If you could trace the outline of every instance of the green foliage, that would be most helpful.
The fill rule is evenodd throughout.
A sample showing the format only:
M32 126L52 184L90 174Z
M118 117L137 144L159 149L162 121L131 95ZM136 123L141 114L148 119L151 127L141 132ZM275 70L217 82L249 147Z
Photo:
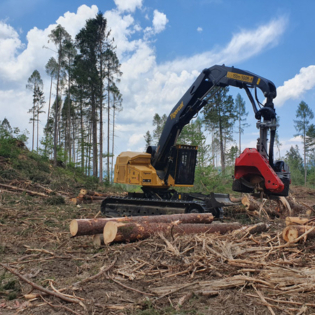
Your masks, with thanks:
M144 137L146 145L145 149L150 146L152 145L153 139L151 135L150 131L147 131Z
M153 136L154 144L157 145L161 136L162 132L166 122L167 118L169 118L165 115L167 114L163 114L163 116L158 116L160 115L156 113L154 116L153 121L153 126L155 126L155 128L153 132Z
M304 181L303 174L304 173L303 160L299 152L299 149L297 145L295 147L291 146L290 150L286 152L285 159L286 163L289 165L291 174L292 184L295 185L302 185Z
M195 176L195 180L193 190L196 192L201 192L207 194L211 192L219 192L224 193L231 192L232 180L231 176L223 175L220 169L216 168L211 165L204 167L196 167Z

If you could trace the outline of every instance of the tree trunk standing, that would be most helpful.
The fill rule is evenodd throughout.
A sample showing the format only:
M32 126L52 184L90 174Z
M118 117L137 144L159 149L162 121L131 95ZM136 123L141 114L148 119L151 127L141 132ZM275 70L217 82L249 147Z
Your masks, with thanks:
M39 107L38 109L36 117L37 115L37 138L36 136L37 142L37 150L36 150L38 154L39 139Z
M97 151L97 128L96 109L96 105L95 94L93 90L92 93L91 105L92 109L92 139L93 145L92 143L93 149L93 176L96 177L97 177L98 174L97 173L98 156Z
M238 119L239 121L239 155L240 155L242 151L241 150L241 119L240 115ZM239 114L241 111L240 106L240 102L239 105Z
M304 181L305 181L304 185L306 186L307 174L306 159L306 128L304 128L303 145L304 143Z
M61 60L61 56L62 50L61 39L59 42L58 61L57 79L56 94L55 112L54 130L54 151L53 149L54 155L54 166L57 166L57 153L58 133L58 115L59 95L59 84L60 76Z
M67 115L68 127L67 134L68 142L67 140L68 148L68 161L70 164L71 160L71 101L70 96L71 98L70 91L70 87L71 75L70 70L71 62L71 58L69 58L68 67L69 67L68 82L68 108Z
M52 85L53 83L53 77L51 76L50 92L49 97L48 113L47 116L47 122L48 124L50 114L51 102Z
M73 163L76 163L76 158L75 151L76 153L75 147L76 149L75 143L75 139L76 139L75 135L76 125L77 125L75 117L73 117L72 120L72 141L73 139L72 144L72 149Z
M111 178L110 182L113 183L113 170L114 166L113 162L114 158L114 139L115 117L115 104L113 107L113 122L112 137L113 137L112 140L112 147L111 164ZM114 105L115 103L115 94L114 96Z
M80 120L81 138L80 140L81 144L81 166L83 174L85 170L84 167L84 147L85 149L84 142L84 130L83 113L83 103L82 94L82 90L81 88L80 107Z
M100 79L101 77L100 84L100 101L99 105L100 109L100 123L99 121L100 129L100 133L99 138L100 136L99 145L100 149L99 160L99 174L100 172L99 179L99 183L102 183L103 181L103 59L100 53Z
M222 122L220 114L220 108L219 111L219 128L220 146L221 164L222 172L223 176L225 173L225 163L224 146L223 137Z
M107 181L110 182L110 158L109 154L110 150L110 77L109 79L110 71L110 67L108 62L108 98L108 126L107 131L108 135L107 144Z
M33 109L33 118L32 118L33 120L32 125L33 129L32 138L32 151L34 150L34 146L35 138L34 140L35 134L35 100L34 98Z

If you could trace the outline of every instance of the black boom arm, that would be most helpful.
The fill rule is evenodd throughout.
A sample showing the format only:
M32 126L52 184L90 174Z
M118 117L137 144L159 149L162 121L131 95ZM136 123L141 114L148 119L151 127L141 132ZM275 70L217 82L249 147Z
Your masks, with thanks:
M231 67L221 66L216 65L202 71L202 72L191 86L182 97L172 110L167 120L156 148L152 146L148 148L147 152L152 154L152 164L158 172L159 176L163 178L167 172L168 160L172 146L174 146L181 131L185 125L189 123L192 118L207 104L205 97L212 93L216 92L219 87L234 86L240 88L244 88L253 107L256 119L260 120L262 116L265 120L269 120L275 119L275 113L273 100L276 96L276 87L272 82L264 78L250 72ZM258 110L254 99L249 88L258 87L263 93L266 99L266 103Z

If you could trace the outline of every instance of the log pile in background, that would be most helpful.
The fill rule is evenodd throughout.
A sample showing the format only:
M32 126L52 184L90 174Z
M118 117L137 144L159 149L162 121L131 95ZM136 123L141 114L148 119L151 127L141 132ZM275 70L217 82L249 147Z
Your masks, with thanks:
M85 189L81 189L80 192L77 197L72 198L71 197L70 202L76 205L79 204L87 204L96 202L97 203L101 203L105 198L113 195L117 195L117 193L114 194L114 193L109 192L105 193L101 193L93 191L90 191ZM121 194L123 195L127 194L125 193Z
M311 219L306 218L294 217L287 217L285 221L287 227L283 230L282 234L283 238L286 242L297 242L299 238L303 241L307 239L315 238L315 218L309 218Z

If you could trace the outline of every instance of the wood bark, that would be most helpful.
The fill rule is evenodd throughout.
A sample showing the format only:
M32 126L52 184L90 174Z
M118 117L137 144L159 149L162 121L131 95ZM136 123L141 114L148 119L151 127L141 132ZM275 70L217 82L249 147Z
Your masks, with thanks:
M114 242L127 242L139 240L148 238L151 236L162 232L167 235L180 235L204 233L215 233L224 234L233 230L241 228L241 224L237 223L215 224L183 224L163 223L135 222L131 223L126 223L110 221L105 224L103 234L105 245Z
M85 189L81 189L80 191L80 195L98 196L108 196L108 193L99 193L94 191L90 191Z
M292 196L290 196L286 197L286 198L290 206L294 213L298 213L303 212L307 210L307 207L303 206L303 205L298 203Z
M246 210L250 211L259 210L261 204L256 200L252 197L248 195L245 195L242 199L241 201L244 206L245 206Z
M71 221L70 226L70 232L72 236L103 234L103 229L106 223L110 221L121 222L125 223L132 222L139 222L162 223L169 223L177 221L180 223L211 223L215 217L210 213L187 213L185 214L162 215L148 216L122 217L116 218L107 218L85 219L75 219Z
M285 220L286 226L293 225L304 225L308 223L311 220L307 218L293 217L286 217Z
M269 229L269 225L262 222L259 223L254 225L252 225L241 227L241 228L234 231L233 230L233 235L237 237L242 237L246 235L251 234L261 233L266 231Z
M299 237L310 230L314 228L314 226L302 225L289 225L284 229L282 234L283 238L286 242L293 242ZM315 238L315 229L314 229L305 236L305 239L308 239Z

